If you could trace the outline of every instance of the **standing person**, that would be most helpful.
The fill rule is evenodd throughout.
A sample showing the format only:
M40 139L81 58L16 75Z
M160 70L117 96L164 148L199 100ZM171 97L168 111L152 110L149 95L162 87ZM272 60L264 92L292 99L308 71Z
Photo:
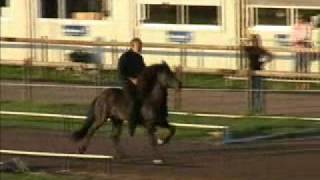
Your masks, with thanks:
M273 57L273 55L262 47L261 39L259 35L255 34L251 34L249 38L249 43L244 49L246 55L249 61L249 81L250 87L252 91L250 91L250 106L252 112L255 113L260 113L263 111L264 99L263 94L261 90L263 87L263 78L258 76L252 75L252 72L255 71L259 70L263 70L263 65L267 62L271 61Z
M310 53L306 52L303 48L310 48L312 44L311 42L312 34L312 25L308 22L306 18L302 16L299 16L296 24L293 26L292 31L292 38L293 46L295 47L296 55L295 70L296 72L307 73L309 70L310 60L308 57Z
M130 42L130 49L121 55L118 65L118 70L119 76L122 86L132 99L133 101L133 105L130 112L130 116L128 120L129 124L128 123L129 129L129 133L132 137L134 135L135 129L140 117L140 110L142 103L141 97L139 95L136 88L137 80L138 75L144 70L145 66L144 60L141 54L143 45L141 39L137 38L133 38Z

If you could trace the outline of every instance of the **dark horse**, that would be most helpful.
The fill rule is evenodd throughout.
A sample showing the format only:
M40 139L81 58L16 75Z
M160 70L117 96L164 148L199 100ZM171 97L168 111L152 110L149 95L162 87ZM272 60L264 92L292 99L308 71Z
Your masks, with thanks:
M144 71L138 76L137 89L143 99L143 102L141 110L141 118L140 122L146 129L153 151L155 157L160 158L156 148L157 144L163 144L168 143L171 138L175 133L175 128L168 123L167 118L167 91L169 87L180 88L181 84L169 67L166 63L161 63L146 67ZM129 113L133 103L127 91L117 88L109 88L104 90L101 94L94 99L88 112L86 120L84 124L80 130L74 132L73 136L74 140L78 141L84 139L79 148L79 153L84 153L86 150L91 138L97 129L101 127L109 119L112 123L112 132L111 136L117 155L121 156L124 155L119 144L123 122L129 119ZM167 128L169 132L168 136L163 139L157 139L155 134L156 130L156 127Z

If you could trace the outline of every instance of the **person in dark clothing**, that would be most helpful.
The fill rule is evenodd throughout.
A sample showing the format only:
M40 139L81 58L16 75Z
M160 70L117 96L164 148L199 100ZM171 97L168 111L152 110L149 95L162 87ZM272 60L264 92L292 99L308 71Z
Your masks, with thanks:
M119 78L124 89L129 95L131 99L132 97L133 102L133 106L131 110L130 115L128 122L129 128L129 133L132 137L134 134L137 123L139 123L139 119L141 118L140 111L142 104L142 98L137 91L136 87L138 75L144 70L145 66L144 60L141 54L142 50L143 43L142 42L139 38L135 38L130 41L130 49L121 55L120 60L119 58L118 68Z
M256 34L252 34L249 38L250 44L244 48L245 53L249 61L249 81L250 87L252 91L250 91L250 104L251 112L256 113L254 114L260 113L263 111L264 101L263 93L261 90L263 87L263 78L258 76L253 75L252 71L263 70L264 63L271 61L273 57L273 55L262 47L261 42L260 36Z
M253 71L258 70L263 70L263 65L267 62L271 61L273 57L271 53L263 48L261 44L261 40L259 35L255 34L251 34L249 38L251 40L249 40L250 42L248 46L245 46L245 52L249 61L249 70Z

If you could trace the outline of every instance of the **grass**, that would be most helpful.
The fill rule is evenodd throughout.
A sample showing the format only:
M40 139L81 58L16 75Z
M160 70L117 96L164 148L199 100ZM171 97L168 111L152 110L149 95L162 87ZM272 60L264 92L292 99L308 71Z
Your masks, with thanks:
M283 134L293 135L296 134L301 136L314 135L320 135L320 124L315 122L304 121L291 119L279 120L249 118L245 118L233 120L220 118L204 118L185 116L179 116L173 115L169 117L171 122L204 124L211 125L218 125L229 126L230 128L232 138L239 138L262 135ZM75 120L56 118L32 117L15 116L7 115L2 115L1 120L1 128L17 128L38 129L71 132L79 128L82 124L82 120ZM187 139L208 138L208 133L214 130L209 129L200 129L182 128L178 128L176 138L181 139ZM107 125L99 130L99 134L108 136L111 131L111 125ZM139 127L138 134L144 134L144 129ZM126 136L128 134L124 131Z
M189 74L185 74L182 80L183 82L183 86L187 88L200 88L219 89L244 89L248 86L247 85L246 81L235 81L232 83L226 83L226 82L223 76L219 75L198 74L193 73L187 73Z
M78 129L82 126L83 120L76 120L56 118L31 117L5 115L2 115L0 122L2 128L14 128L29 129L40 130L59 131L63 132L70 133ZM176 138L180 139L189 138L195 139L198 138L202 138L207 136L207 132L211 130L206 130L190 129L182 128L177 131ZM99 129L98 134L102 136L106 136L108 139L111 131L111 126L108 122L106 125ZM141 135L145 135L145 129L141 127L137 129L137 134ZM128 136L127 132L125 127L123 135ZM160 134L165 132L165 130L160 130Z
M171 115L169 117L170 122L198 124L218 125L229 126L233 138L240 138L260 135L283 134L297 134L301 136L308 135L320 135L320 125L318 122L310 121L305 121L293 119L266 119L251 117L236 119L203 117ZM1 123L2 127L10 127L33 128L39 129L62 130L72 131L73 130L80 127L83 120L75 120L56 118L34 117L3 115L1 117ZM75 115L84 115L87 109L86 105L63 104L63 105L52 104L34 103L29 102L25 103L21 102L19 103L6 101L8 102L2 102L1 110L14 111L21 111L45 113L70 114ZM178 129L176 138L204 138L208 137L208 133L213 130L207 129L201 129L179 128ZM110 126L105 126L99 131L104 134L109 134L110 130ZM140 133L145 132L142 128L137 131Z
M41 103L37 103L30 101L16 102L18 101L0 101L1 105L1 110L6 111L10 111L31 112L36 112L49 113L68 114L72 114L85 115L89 105L79 104L55 104Z
M203 117L181 116L173 116L172 119L175 122L188 123L199 124L220 125L229 127L231 132L231 137L236 138L242 138L246 137L262 135L281 134L293 134L298 133L302 136L304 135L299 133L302 131L306 131L305 135L320 135L320 124L316 122L304 121L293 119L267 119L251 117L240 118L238 119L217 118ZM183 120L180 119L183 118Z
M101 71L101 76L99 81L98 73L93 71L89 72L82 72L69 70L65 70L61 71L51 68L38 67L34 67L26 68L22 66L0 66L1 70L1 79L12 80L23 80L27 78L33 81L40 82L42 81L47 82L69 83L74 84L87 84L96 85L101 83L110 85L117 84L117 73L114 71Z

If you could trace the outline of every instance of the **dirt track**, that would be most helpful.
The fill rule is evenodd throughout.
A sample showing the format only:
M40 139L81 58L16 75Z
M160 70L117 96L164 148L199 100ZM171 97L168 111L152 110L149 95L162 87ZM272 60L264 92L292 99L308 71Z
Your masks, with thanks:
M113 175L101 175L104 169L104 165L96 162L71 161L71 167L74 172L85 171L96 175L96 178L120 180L126 179L131 180L157 179L161 180L182 179L193 179L244 180L317 180L320 176L319 166L320 162L320 140L318 139L303 141L297 140L283 141L277 141L266 143L257 143L249 145L217 145L213 142L177 140L173 140L171 144L161 147L161 151L165 158L167 163L161 166L156 166L151 164L151 157L150 148L145 137L141 135L133 138L124 137L122 144L130 158L122 160L114 160L113 167ZM41 151L74 152L77 145L70 141L68 133L39 130L10 128L1 130L1 149L13 149L37 151ZM32 159L28 158L23 158L34 168L49 171L56 171L62 168L66 161L43 158ZM88 153L112 155L113 152L110 140L101 136L96 136L89 149ZM10 157L1 157L4 160Z
M248 92L234 92L203 90L183 90L181 96L182 102L179 111L184 111L226 114L244 114L248 113ZM265 97L266 103L266 115L304 116L311 117L320 117L320 92L303 92L282 93L268 92ZM30 95L33 101L37 102L74 104L75 103L82 103L89 104L96 95L101 92L101 89L94 89L76 88L71 86L63 87L44 87L32 87ZM23 100L27 93L27 88L23 86L5 86L0 86L2 93L2 100ZM170 92L169 101L169 105L173 110L174 102L174 97L172 92Z

